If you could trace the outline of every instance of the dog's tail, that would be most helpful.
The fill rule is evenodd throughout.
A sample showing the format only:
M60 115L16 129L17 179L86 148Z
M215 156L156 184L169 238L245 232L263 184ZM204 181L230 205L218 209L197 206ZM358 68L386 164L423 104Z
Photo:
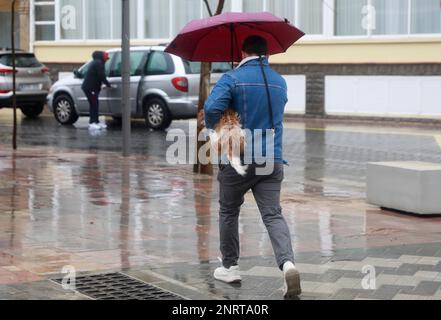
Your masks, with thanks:
M235 169L238 174L242 176L245 176L248 168L248 165L242 165L239 157L236 157L234 155L230 161L231 166Z

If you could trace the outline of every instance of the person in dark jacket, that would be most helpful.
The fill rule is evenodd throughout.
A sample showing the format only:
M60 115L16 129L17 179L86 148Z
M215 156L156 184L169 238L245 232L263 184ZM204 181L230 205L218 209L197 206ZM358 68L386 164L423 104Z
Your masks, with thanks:
M92 55L93 60L90 65L85 75L83 83L81 87L85 94L88 100L90 108L90 112L89 129L105 129L106 125L99 122L99 96L102 85L105 84L109 89L111 86L106 77L105 72L105 64L109 57L108 52L99 51L95 51Z

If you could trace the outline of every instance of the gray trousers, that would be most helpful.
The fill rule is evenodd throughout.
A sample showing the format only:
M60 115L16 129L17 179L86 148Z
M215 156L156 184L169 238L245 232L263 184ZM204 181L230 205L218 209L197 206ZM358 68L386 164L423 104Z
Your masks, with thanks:
M220 165L219 170L218 178L220 185L220 219L219 223L220 233L220 250L222 254L223 265L226 269L237 264L239 257L240 251L238 223L240 208L244 201L244 196L250 189L252 191L263 221L269 234L278 267L282 269L283 264L288 261L294 262L294 257L289 229L281 211L280 198L281 184L284 176L283 169L283 164L276 163L272 173L268 175L256 175L256 165L249 165L246 176L241 176L229 165Z

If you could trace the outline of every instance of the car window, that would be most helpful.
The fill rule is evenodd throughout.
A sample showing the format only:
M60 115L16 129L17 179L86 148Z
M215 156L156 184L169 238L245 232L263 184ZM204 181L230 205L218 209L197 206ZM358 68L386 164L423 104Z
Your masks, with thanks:
M130 75L132 76L136 76L141 75L142 71L142 67L141 64L144 59L144 57L146 53L145 51L133 51L131 52L130 53ZM121 61L122 56L120 52L115 56L115 60L112 66L110 74L110 77L121 77L122 75L122 59Z
M183 60L185 68L187 74L199 74L201 71L201 64L200 62L196 62L185 60ZM231 70L231 64L226 62L213 62L212 65L211 72L214 73L223 73L227 72Z
M147 61L145 75L158 75L173 74L175 70L173 60L169 54L159 51L152 51L149 56L148 63Z
M112 58L114 55L113 51L112 53L111 51L109 54L109 60L106 61L105 66L105 72L106 76L109 76ZM92 60L82 66L78 71L78 74L82 77L80 78L84 78L84 77L87 72L91 62L92 62Z
M28 53L20 53L16 54L16 67L19 68L35 68L42 67L42 65L37 59L34 54ZM12 55L10 54L2 54L4 55L0 55L0 64L12 67Z

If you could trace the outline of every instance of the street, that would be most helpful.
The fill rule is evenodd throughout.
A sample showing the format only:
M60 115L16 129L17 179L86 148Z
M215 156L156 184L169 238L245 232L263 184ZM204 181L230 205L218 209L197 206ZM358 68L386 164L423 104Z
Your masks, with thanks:
M121 156L121 126L107 118L108 130L92 136L87 128L87 118L82 118L73 126L61 127L48 112L35 121L19 117L18 150L15 154L11 149L12 112L3 108L0 112L0 299L88 299L77 291L67 290L49 279L60 277L64 266L72 266L77 274L120 272L189 299L282 299L282 276L273 259L271 244L251 194L247 195L240 216L242 286L232 286L215 281L211 274L218 265L218 185L215 177L193 174L191 165L169 165L165 160L166 149L172 143L166 141L166 132L147 131L143 121L132 121L132 156L126 159ZM301 272L303 292L299 299L441 299L441 217L419 217L379 208L365 202L366 162L413 160L441 163L441 130L433 125L415 126L296 120L285 122L284 156L287 161L282 193L282 208L292 234L297 266ZM365 266L374 266L376 277L375 288L363 289L362 280L366 277ZM169 129L180 128L188 133L188 121L175 121Z

